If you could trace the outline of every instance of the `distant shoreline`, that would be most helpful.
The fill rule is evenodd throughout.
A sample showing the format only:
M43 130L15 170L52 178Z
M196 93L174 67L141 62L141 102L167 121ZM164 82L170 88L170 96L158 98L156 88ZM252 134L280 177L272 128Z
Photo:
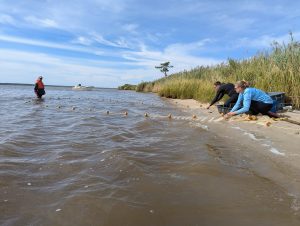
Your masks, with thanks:
M34 86L34 83L30 84L22 83L0 83L0 85L13 85L28 86ZM57 87L73 87L71 86L57 85L48 85L46 86Z
M34 84L18 83L0 83L0 85L10 85L25 86L34 86ZM74 86L59 85L50 85L46 84L46 87L60 87L71 88ZM116 89L118 88L114 88L100 87L93 87L96 89Z

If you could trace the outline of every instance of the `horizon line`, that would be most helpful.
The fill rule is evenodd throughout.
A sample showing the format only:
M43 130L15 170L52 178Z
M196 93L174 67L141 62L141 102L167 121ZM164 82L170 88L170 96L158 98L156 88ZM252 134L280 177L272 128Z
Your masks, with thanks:
M30 86L34 86L34 84L32 83L0 83L0 85L21 85ZM72 88L74 86L68 85L45 85L47 88L47 86L54 87L68 87ZM117 87L96 87L96 86L93 88L104 89L117 89Z

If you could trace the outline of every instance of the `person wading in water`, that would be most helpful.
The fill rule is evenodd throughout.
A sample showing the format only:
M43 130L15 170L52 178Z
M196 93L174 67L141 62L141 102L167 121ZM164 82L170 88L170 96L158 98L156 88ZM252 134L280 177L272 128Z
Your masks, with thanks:
M43 82L42 81L43 77L41 76L39 76L35 84L34 91L36 95L40 100L44 94L45 96L45 87Z

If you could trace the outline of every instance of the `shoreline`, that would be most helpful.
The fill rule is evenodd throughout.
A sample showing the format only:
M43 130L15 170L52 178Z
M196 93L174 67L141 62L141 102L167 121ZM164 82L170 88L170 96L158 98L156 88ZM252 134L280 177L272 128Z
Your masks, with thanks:
M274 144L274 148L278 148L279 152L274 154L285 156L289 156L291 154L299 155L300 159L300 151L298 146L292 144L296 144L300 145L300 126L286 121L273 119L266 116L257 116L257 120L250 120L244 116L236 116L232 117L228 120L223 119L222 115L218 113L217 107L213 106L208 110L206 109L206 105L192 99L180 100L182 99L165 99L170 103L177 106L182 109L189 111L197 117L194 121L199 121L205 124L209 125L213 128L217 125L224 126L228 128L226 129L232 130L232 129L244 132L248 132L249 137L253 140L260 140L261 137L266 137ZM300 111L294 111L292 112L286 112L282 114L295 122L300 122Z
M300 126L286 121L275 120L266 116L258 116L256 120L250 120L244 116L235 116L226 121L219 113L216 106L212 106L209 110L206 109L207 105L192 99L173 99L163 98L169 103L176 106L183 111L191 114L191 118L196 126L211 132L242 149L237 154L247 156L256 172L268 180L271 180L283 188L289 195L293 197L294 201L292 208L298 212L300 208ZM282 113L283 115L294 121L300 122L300 111Z

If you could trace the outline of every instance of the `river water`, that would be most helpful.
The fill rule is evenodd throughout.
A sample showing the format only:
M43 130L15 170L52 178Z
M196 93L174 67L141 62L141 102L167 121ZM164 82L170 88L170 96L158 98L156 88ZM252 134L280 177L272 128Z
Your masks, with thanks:
M194 125L192 121L170 119L166 116L170 113L175 116L190 116L189 113L176 108L154 94L147 94L111 89L97 89L93 91L74 91L66 87L46 87L46 96L41 102L34 97L33 86L0 85L0 114L1 118L0 131L0 225L43 225L47 226L62 225L126 225L130 226L153 225L244 225L300 225L299 211L293 207L293 197L274 181L259 175L251 165L249 159L239 152L240 147L227 142L216 134ZM150 117L143 116L147 112Z

